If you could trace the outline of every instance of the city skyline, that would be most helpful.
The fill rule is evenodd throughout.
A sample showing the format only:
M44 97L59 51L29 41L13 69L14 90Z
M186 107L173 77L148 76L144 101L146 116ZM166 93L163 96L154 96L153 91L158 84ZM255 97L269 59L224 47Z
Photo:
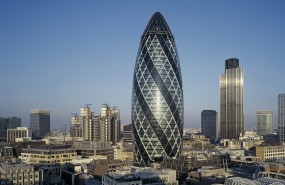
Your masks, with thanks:
M103 102L118 106L121 112L121 120L123 124L131 122L131 95L134 65L137 53L137 45L150 15L157 11L161 12L168 22L174 35L182 69L185 113L184 128L200 127L200 114L202 110L207 109L216 110L219 114L219 75L223 72L225 60L232 57L239 58L244 70L244 105L245 127L256 127L256 110L274 110L274 127L277 128L278 94L285 92L284 74L285 28L283 19L285 15L285 3L281 1L244 1L234 2L220 1L216 2L206 1L201 2L187 1L181 1L181 3L152 1L139 2L125 1L128 5L113 1L100 2L86 1L79 2L57 1L40 2L34 1L0 1L0 67L2 71L0 75L0 117L16 116L22 118L22 126L29 126L29 113L31 109L44 109L50 111L51 126L69 124L71 114L87 103L91 103L94 111L99 112Z

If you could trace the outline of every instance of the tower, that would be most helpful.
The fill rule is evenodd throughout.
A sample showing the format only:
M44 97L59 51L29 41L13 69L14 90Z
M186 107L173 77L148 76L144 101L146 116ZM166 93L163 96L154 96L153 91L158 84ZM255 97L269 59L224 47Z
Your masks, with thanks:
M30 113L30 128L32 133L32 137L37 139L42 138L50 132L50 112L46 110L33 109Z
M262 135L273 134L273 123L273 111L258 111L256 112L257 116L257 133L258 135Z
M278 97L278 138L280 143L284 143L285 141L285 93L281 94L279 94Z
M243 68L239 66L239 60L236 58L230 58L225 61L225 73L220 76L220 130L222 139L238 139L240 135L243 135L244 129L243 101L244 81L244 75Z
M182 142L184 114L182 79L179 59L174 38L165 19L160 12L156 12L151 18L142 34L135 65L133 81L132 98L132 119L134 138L134 165L141 166L147 166L151 163L162 159L167 156L172 157L177 157L180 153Z
M206 136L204 137L211 138L218 138L218 122L217 117L218 119L217 112L214 110L203 110L201 113L201 133Z

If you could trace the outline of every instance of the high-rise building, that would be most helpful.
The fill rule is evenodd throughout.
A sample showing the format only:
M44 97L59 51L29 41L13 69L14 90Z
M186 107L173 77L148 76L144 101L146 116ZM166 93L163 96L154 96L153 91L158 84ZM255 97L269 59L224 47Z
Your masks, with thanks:
M278 97L278 138L280 143L284 143L285 141L285 93L281 94L279 94Z
M94 114L94 112L92 112L90 107L86 106L81 108L80 113L80 119L79 117L77 121L81 122L80 125L82 125L82 137L83 137L85 141L110 141L114 144L116 144L120 139L120 113L119 109L114 108L109 106L110 105L105 104L105 106L101 108L101 113L99 114ZM73 127L71 124L71 129L74 128L78 128L79 126L77 122ZM74 119L76 118L71 118Z
M89 106L87 104L86 106L81 108L80 111L80 116L82 124L82 134L83 138L87 141L91 141L92 140L91 137L92 139L91 133L92 135L91 128L92 124L91 115L91 110Z
M71 121L70 134L71 137L82 137L82 127L80 123L80 117L77 115L75 115L71 117Z
M132 120L134 136L134 165L141 166L147 166L151 163L162 159L167 156L172 157L177 157L180 153L182 142L184 114L183 107L183 98L182 79L179 59L174 38L166 21L160 12L156 12L151 18L146 27L141 37L140 45L138 50L134 72L132 95Z
M258 135L262 135L273 134L274 130L273 115L273 111L258 111L256 112L257 118L257 133Z
M230 58L225 61L225 73L220 76L220 131L222 139L237 139L243 134L244 130L244 126L243 103L244 81L244 75L243 68L239 66L239 60L236 58Z
M47 135L50 131L50 112L46 110L33 109L30 113L30 127L32 134L32 138L38 139L42 138Z
M0 140L6 140L7 138L7 129L13 129L19 127L21 127L21 118L15 117L0 117Z
M201 132L205 137L210 138L218 138L218 115L216 111L214 110L203 110L201 113Z
M110 128L111 132L111 142L114 144L118 143L120 141L121 137L121 132L120 125L121 127L120 118L120 111L117 109L112 109L111 120L110 124L111 130Z
M123 142L129 143L132 143L133 141L133 137L132 124L126 124L128 125L123 125L123 140L122 138Z

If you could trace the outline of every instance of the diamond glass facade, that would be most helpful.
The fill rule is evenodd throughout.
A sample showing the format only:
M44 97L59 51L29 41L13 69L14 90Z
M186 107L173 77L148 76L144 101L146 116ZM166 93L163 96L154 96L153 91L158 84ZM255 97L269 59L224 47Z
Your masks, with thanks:
M182 80L179 60L175 43L174 38L163 16L157 11L151 18L142 36L137 56L134 73L132 99L132 118L134 138L134 164L138 166L147 166L151 163L162 159L167 156L174 157L179 156L182 145L183 123L184 118L183 111L183 99Z

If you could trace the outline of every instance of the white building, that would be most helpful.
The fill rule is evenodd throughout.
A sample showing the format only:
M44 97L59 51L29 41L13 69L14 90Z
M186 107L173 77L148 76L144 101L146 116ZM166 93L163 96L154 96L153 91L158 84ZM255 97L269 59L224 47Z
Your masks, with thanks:
M7 142L9 143L13 143L17 141L22 141L26 139L29 139L30 141L29 133L29 129L26 127L16 127L18 128L11 129L7 129Z

